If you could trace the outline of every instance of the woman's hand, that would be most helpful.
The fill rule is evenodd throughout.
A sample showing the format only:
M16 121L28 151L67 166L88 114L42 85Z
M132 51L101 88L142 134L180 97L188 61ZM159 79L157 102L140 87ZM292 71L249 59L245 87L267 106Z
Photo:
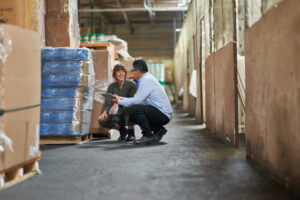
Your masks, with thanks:
M119 104L114 104L111 108L109 112L110 114L114 114L114 111L117 109L118 105Z
M107 120L107 112L105 111L99 116L98 121L99 121L103 122Z

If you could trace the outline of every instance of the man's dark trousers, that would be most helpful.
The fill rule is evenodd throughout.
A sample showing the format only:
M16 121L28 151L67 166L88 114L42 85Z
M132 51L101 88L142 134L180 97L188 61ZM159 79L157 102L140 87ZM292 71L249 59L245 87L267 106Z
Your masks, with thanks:
M130 111L129 120L135 124L138 124L142 130L142 134L147 137L151 137L154 133L158 132L160 129L170 121L170 119L158 109L152 106L148 105L134 105L130 107Z

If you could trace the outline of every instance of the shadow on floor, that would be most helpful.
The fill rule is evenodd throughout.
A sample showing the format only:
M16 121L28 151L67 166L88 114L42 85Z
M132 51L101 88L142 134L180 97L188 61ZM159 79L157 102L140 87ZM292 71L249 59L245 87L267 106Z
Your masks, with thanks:
M145 148L153 148L157 146L165 145L168 143L162 142L157 143L150 145L138 145L131 143L121 143L117 141L107 140L109 141L94 141L80 145L76 148L87 149L96 148L100 148L107 151L114 150L128 149Z
M50 145L40 145L40 149L41 151L45 151L57 149L62 148L67 148L71 146L78 145L76 144L62 144L56 145L52 144Z

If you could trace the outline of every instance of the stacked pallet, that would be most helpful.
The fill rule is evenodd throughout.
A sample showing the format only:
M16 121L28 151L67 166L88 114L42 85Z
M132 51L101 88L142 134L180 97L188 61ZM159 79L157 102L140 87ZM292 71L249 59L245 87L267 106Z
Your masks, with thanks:
M42 48L42 87L41 110L41 122L40 126L41 144L69 144L78 143L90 139L90 134L89 136L93 101L95 76L93 63L90 50L85 48L74 48L63 47L59 48Z
M102 138L111 138L112 134L112 131L103 127L99 126L98 118L100 114L104 111L104 106L105 102L104 97L100 94L106 92L109 84L111 83L112 79L112 75L111 71L113 64L111 58L113 55L110 51L106 50L94 50L92 54L95 68L95 93L93 101L93 108L91 124L91 132L93 135L93 137Z
M40 73L40 37L39 33L31 31L11 25L0 25L0 45L1 49L0 54L0 141L0 190L6 188L22 181L34 175L38 172L38 161L41 155L39 148L39 143L40 95L41 82Z

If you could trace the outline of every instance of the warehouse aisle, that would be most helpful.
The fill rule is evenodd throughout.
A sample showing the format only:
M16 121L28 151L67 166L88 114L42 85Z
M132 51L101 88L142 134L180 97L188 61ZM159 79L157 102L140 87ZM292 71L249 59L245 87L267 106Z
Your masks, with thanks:
M40 165L43 174L6 190L0 193L0 200L10 199L35 200L97 200L102 199L107 200L128 199L132 200L151 199L163 200L168 199L189 199L194 200L205 199L288 199L288 193L260 169L252 165L245 160L245 153L243 149L237 150L216 140L201 126L195 125L193 119L188 117L185 113L177 112L173 120L168 126L169 131L160 144L153 146L139 146L127 144L119 144L115 142L117 135L114 136L114 140L100 141L93 141L80 145L43 147Z

